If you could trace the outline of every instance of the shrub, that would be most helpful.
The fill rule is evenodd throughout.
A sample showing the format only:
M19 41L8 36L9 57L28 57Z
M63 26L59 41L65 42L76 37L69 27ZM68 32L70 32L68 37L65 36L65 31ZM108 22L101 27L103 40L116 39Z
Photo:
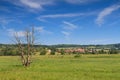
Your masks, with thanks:
M76 54L74 57L74 58L78 58L82 56L80 54Z
M48 52L44 49L43 49L40 51L40 55L44 55Z
M64 49L61 49L60 53L62 54L60 55L64 55L65 53Z
M51 47L50 46L51 54L51 55L55 55L56 49L57 48Z
M119 53L118 50L112 49L109 51L109 54L118 54Z

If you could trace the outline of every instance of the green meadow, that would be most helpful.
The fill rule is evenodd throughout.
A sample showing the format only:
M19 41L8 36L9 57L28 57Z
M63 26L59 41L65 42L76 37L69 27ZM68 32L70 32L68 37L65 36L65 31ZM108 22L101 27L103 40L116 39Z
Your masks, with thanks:
M23 67L21 64L19 56L0 56L0 80L120 80L120 54L106 55L102 55L98 54L100 55L81 55L80 57L76 57L75 59L74 55L57 55L51 56L53 55L41 56L33 56L32 59L33 60L32 63L30 67Z

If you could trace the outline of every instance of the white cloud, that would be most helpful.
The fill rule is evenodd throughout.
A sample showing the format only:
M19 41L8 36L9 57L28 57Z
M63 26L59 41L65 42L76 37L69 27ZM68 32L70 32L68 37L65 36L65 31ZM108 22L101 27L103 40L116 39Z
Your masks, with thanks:
M80 13L64 13L56 14L42 15L36 18L40 21L46 22L46 20L44 19L51 18L49 19L54 18L52 19L57 18L70 18L84 16L89 16L97 14L96 13L96 11L92 12L88 12Z
M88 42L95 44L102 44L110 41L110 39L98 39L89 41Z
M73 4L85 4L94 2L101 1L99 0L66 0L66 2Z
M38 20L44 22L50 23L50 21L45 20L48 18L69 18L81 16L86 15L88 14L82 13L66 13L64 14L52 14L46 15L42 15L36 18Z
M14 29L6 29L6 31L7 31L9 36L15 36L15 34L19 37L24 37L26 32L21 30L18 31ZM38 33L47 34L51 34L52 32L45 30L44 27L35 27L35 35L38 31Z
M43 10L44 8L44 6L52 5L56 4L60 2L65 2L73 4L83 4L90 3L98 1L101 1L99 0L3 0L9 2L17 6L19 6L23 8L24 10L24 8L29 10L30 11L35 11L33 12L37 11L36 12L40 10Z
M40 9L42 8L41 4L38 3L31 0L20 0L20 1L22 4L31 8L37 9L41 8Z
M35 27L35 30L40 33L45 34L51 34L52 32L45 30L44 27Z
M15 20L13 19L6 18L4 17L0 17L0 24L4 30L5 28L6 30L6 25L7 25Z
M7 13L12 12L5 6L0 6L0 11L6 12Z
M65 36L69 36L70 34L70 32L65 31L61 31L63 35L64 33Z
M35 27L35 30L39 32L40 32L40 33L45 31L43 27Z
M114 22L113 20L111 24L111 22L106 26L113 26L114 24L114 26L120 23L120 20L115 20Z
M25 32L23 31L16 31L13 29L7 29L7 30L9 34L9 36L15 36L16 33L18 37L24 37L25 36Z
M42 22L49 22L44 19L37 17L39 18L35 18L38 20Z
M63 31L62 29L61 33L64 34L65 38L69 40L69 38L72 33L72 31L73 31L78 27L74 24L66 21L63 21Z
M64 26L63 29L68 30L73 30L77 28L77 26L76 25L66 21L63 22Z
M114 11L119 9L120 7L120 5L113 5L111 6L106 8L98 14L98 16L96 20L96 22L98 25L102 25L105 17L109 15Z
M40 19L47 18L61 18L74 17L85 15L87 14L84 13L68 13L64 14L55 14L47 15L43 15L39 17Z
M25 32L23 31L17 31L18 36L20 37L24 37L25 36Z
M37 10L38 12L38 10L42 10L44 6L46 6L54 4L54 1L56 0L4 0L7 1L17 6L19 6L27 9L31 11L35 11L34 12Z

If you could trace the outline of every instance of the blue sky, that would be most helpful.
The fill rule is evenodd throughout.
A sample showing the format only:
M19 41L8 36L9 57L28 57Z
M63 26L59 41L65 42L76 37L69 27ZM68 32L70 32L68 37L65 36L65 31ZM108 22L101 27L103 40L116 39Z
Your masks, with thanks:
M0 43L12 43L13 35L16 31L18 33L19 37L23 37L24 35L24 30L29 27L32 27L34 24L37 39L36 43L45 44L107 44L120 43L120 35L119 37L120 31L120 0L0 0Z

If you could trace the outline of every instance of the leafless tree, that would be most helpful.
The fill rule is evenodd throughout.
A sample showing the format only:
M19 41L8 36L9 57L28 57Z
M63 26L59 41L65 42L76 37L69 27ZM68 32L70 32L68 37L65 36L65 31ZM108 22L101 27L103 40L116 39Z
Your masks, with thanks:
M24 37L21 38L16 31L15 35L14 33L15 40L17 44L18 48L21 58L21 59L23 66L27 66L25 67L30 66L31 62L31 57L34 52L34 43L35 39L34 32L34 27L31 28L33 29L26 29L24 32Z

